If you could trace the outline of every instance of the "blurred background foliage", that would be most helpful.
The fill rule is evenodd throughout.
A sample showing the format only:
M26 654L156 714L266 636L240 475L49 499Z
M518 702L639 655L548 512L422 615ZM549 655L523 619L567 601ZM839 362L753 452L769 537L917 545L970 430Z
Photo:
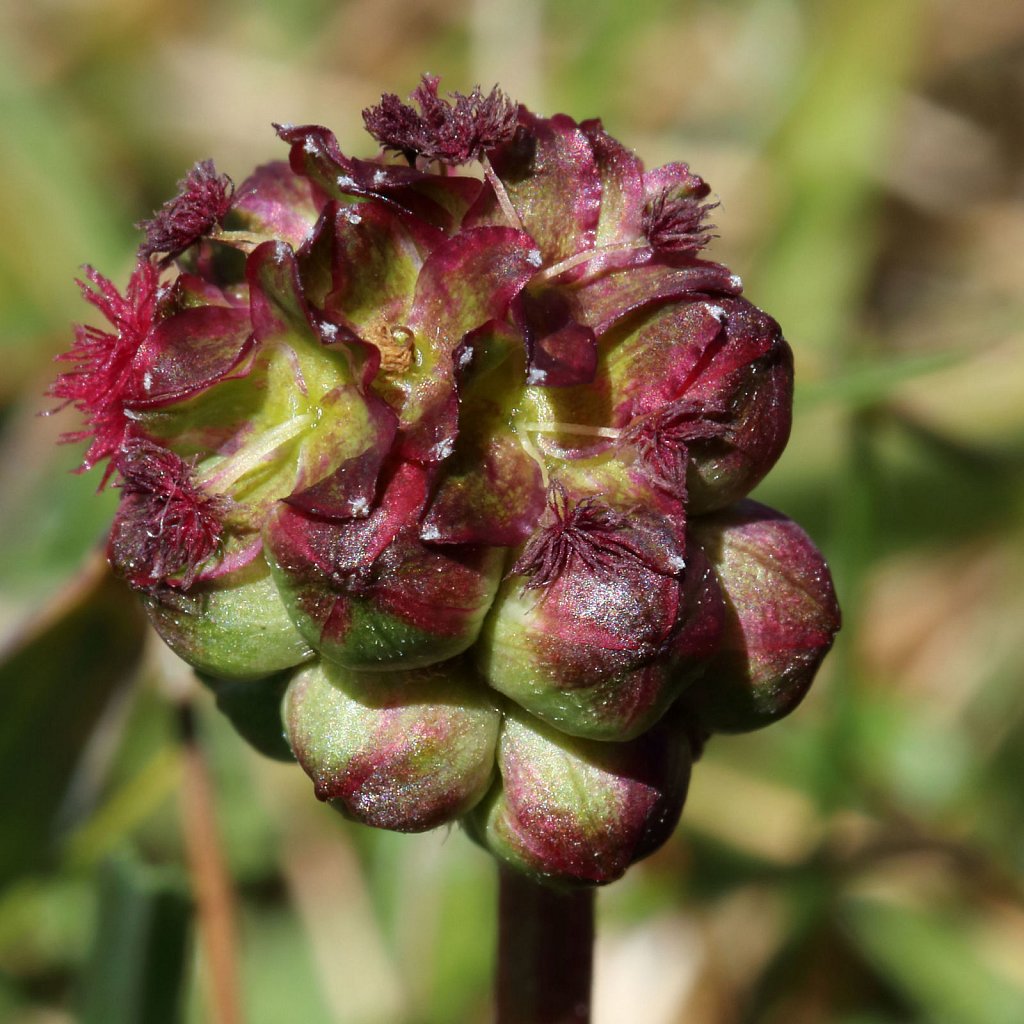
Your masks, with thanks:
M250 752L173 657L141 637L134 600L106 579L95 553L117 494L95 495L98 477L69 474L80 453L53 443L72 417L39 418L55 354L69 346L70 322L87 315L72 281L84 262L123 283L139 238L131 226L161 204L193 161L210 156L238 182L255 163L284 156L270 121L327 123L350 152L369 152L359 113L384 91L408 92L425 69L455 90L496 83L537 111L597 116L651 165L686 158L721 197L713 254L743 275L750 298L781 320L798 356L798 394L792 446L758 496L800 520L831 558L844 604L845 629L809 699L789 721L757 735L715 739L696 771L681 830L666 847L600 896L596 1024L667 1024L1008 1024L1024 1019L1024 547L1024 6L1017 0L390 0L177 0L2 0L0 21L0 643L0 1018L22 1024L211 1021L211 950L197 937L187 863L203 865L202 832L215 820L236 890L244 1019L255 1024L442 1024L488 1020L495 886L491 862L458 833L401 838L348 825L315 802L301 773ZM214 788L206 815L178 722L187 701Z

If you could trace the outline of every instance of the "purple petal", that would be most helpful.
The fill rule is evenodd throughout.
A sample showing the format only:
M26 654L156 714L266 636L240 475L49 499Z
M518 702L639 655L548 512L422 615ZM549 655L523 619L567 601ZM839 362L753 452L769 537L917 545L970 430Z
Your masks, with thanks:
M316 223L322 203L318 201L308 180L294 173L284 161L259 166L238 188L225 225L230 229L241 229L274 237L288 243L295 249L299 248Z
M457 355L460 414L460 431L453 454L443 463L433 497L423 521L421 538L437 543L477 543L508 547L519 543L529 535L544 507L544 489L540 467L523 448L518 436L509 425L510 407L520 392L525 375L525 354L520 336L510 328L495 323L480 331L470 333Z
M376 200L356 204L329 204L323 221L308 251L300 254L299 260L308 295L311 288L327 316L347 324L372 344L383 329L403 325L408 315L422 259L416 246L394 210Z
M653 318L641 329L621 342L609 355L609 371L613 379L614 409L612 422L615 427L626 427L634 418L659 410L687 395L696 382L700 381L726 342L726 316L721 306L710 302L691 302L671 309Z
M575 318L591 327L599 338L620 319L638 311L671 301L691 298L707 294L735 295L741 291L741 283L725 266L696 259L690 259L670 265L654 262L609 273L583 285L574 292Z
M643 166L639 158L605 131L599 119L583 121L579 126L591 145L601 181L601 206L595 242L599 246L630 242L637 238L641 230L645 200Z
M463 231L436 249L426 260L418 278L414 304L408 321L419 358L400 381L407 394L401 411L403 456L428 463L450 455L457 431L458 409L453 356L466 334L504 317L511 302L536 270L536 251L529 236L512 228L486 227Z
M314 328L310 309L305 299L293 250L284 242L275 241L263 243L254 250L247 260L246 272L250 287L250 306L252 323L258 340L265 341L293 331L301 335L314 334Z
M377 367L376 356L363 341L321 317L314 311L307 300L295 254L284 242L267 242L256 248L247 260L246 271L249 282L251 319L256 336L261 342L273 341L285 336L289 344L301 346L310 345L316 350L325 348L340 355L334 362L334 372L349 381L361 381L365 387Z
M589 140L572 119L560 113L549 119L538 117L520 107L520 130L512 141L495 149L490 155L491 162L526 230L535 240L547 263L552 263L593 247L597 234L601 202L601 178ZM485 190L476 206L466 215L465 225L506 223L491 190Z
M390 450L397 431L397 416L383 401L372 395L360 396L364 408L359 410L366 419L361 430L366 447L364 451L337 464L336 453L345 449L353 431L353 424L339 417L336 426L339 437L331 433L320 442L328 459L336 464L335 469L311 473L317 481L284 499L296 509L329 519L343 519L368 516L376 494L378 478L385 458Z
M476 179L452 175L431 175L412 168L348 158L342 153L333 133L320 125L278 126L278 135L291 145L290 162L294 172L309 178L327 197L344 200L350 197L376 197L391 204L435 232L446 234L452 231L481 190L481 183ZM421 237L430 238L429 231Z
M564 290L553 288L528 288L520 294L513 308L514 317L523 334L529 358L528 383L551 387L568 387L588 384L594 379L597 363L597 342L593 329L574 320L570 301Z
M524 451L514 432L508 430L462 446L461 438L454 455L444 463L444 476L423 520L420 537L431 542L450 544L484 544L502 547L513 546L526 539L544 507L544 489L540 466Z
M430 331L443 349L451 353L466 334L490 321L504 316L511 302L536 271L539 258L532 240L526 233L508 227L484 227L463 231L433 252L424 263L417 282L415 303L410 319L411 326L422 331Z
M290 503L278 509L271 524L267 542L271 551L280 553L280 564L283 570L296 572L301 579L309 572L323 576L340 576L368 569L395 539L402 528L418 521L427 497L428 476L423 468L411 461L389 467L380 483L382 492L369 515L360 515L343 524L308 516Z
M138 408L153 408L183 400L226 378L240 365L255 343L247 310L217 306L202 306L184 309L160 321L145 341L134 361L136 369L134 388L125 397L125 405Z

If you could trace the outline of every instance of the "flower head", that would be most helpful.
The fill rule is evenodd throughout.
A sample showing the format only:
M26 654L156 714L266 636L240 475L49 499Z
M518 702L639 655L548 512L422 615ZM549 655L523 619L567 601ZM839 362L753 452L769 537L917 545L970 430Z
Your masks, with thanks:
M226 175L218 174L211 159L196 164L178 184L178 193L149 219L136 225L147 235L139 251L142 257L165 253L165 262L172 259L206 235L223 220L231 205L234 188L231 179Z
M368 132L386 149L405 155L411 162L417 157L457 166L480 158L485 152L510 139L516 130L518 108L496 86L485 96L478 85L469 95L453 92L450 103L438 95L439 77L425 74L410 98L416 102L419 112L393 94L385 94L378 105L364 110L363 119Z
M65 440L89 440L83 469L108 458L122 496L107 548L114 567L139 592L159 635L208 680L243 734L280 756L282 721L289 749L321 799L370 826L413 832L456 820L503 862L555 884L606 884L667 839L685 799L691 761L712 733L761 726L796 706L832 640L839 616L825 561L793 523L743 499L778 459L790 431L792 356L777 323L741 297L740 278L701 255L711 236L709 186L682 162L649 169L595 120L536 116L495 89L441 97L437 77L425 75L407 104L389 93L362 115L372 138L409 162L348 156L322 125L277 125L289 159L259 168L237 187L204 160L181 181L179 194L142 225L147 235L125 294L90 267L82 293L111 326L79 328L51 395L86 418ZM452 169L476 159L483 175L463 175Z

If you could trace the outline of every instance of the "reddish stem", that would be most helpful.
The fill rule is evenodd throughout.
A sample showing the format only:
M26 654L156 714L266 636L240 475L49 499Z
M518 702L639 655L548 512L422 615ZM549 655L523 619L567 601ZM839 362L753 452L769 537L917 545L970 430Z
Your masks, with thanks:
M182 748L184 775L181 797L181 809L186 852L197 905L198 926L209 970L210 998L210 1019L218 1024L242 1024L243 1017L237 966L237 939L234 894L217 827L213 785L204 753L197 737L193 712L190 705L182 703L179 713L179 725Z
M589 1024L590 1007L594 930L594 891L590 889L559 891L545 887L516 872L502 868L500 872L498 964L496 989L497 1007L496 1024Z

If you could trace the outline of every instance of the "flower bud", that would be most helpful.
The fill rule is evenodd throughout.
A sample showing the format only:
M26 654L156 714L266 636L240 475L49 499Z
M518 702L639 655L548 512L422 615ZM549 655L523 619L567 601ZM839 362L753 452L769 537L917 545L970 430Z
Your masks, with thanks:
M299 671L286 690L283 713L288 740L300 764L313 781L317 798L331 803L346 816L372 826L405 832L418 832L449 822L468 812L485 794L492 778L500 715L465 662L456 661L419 670L360 675L323 661Z
M625 743L609 743L570 737L556 728L517 711L506 712L498 746L498 765L501 781L466 822L470 833L494 855L515 868L546 882L604 884L619 878L631 864L655 851L673 831L685 801L690 771L690 751L682 732L663 722L638 739Z
M715 571L725 597L726 614L724 638L715 657L711 659L702 678L686 692L685 704L709 731L740 732L763 727L793 711L805 695L840 626L840 614L828 566L805 532L786 516L748 499L720 512L691 521L691 536L701 545Z
M148 593L143 600L156 631L175 653L199 671L223 679L257 679L277 671L301 664L314 656L314 650L304 639L291 620L262 559L228 578L197 585L184 594L169 588Z
M625 429L624 440L634 445L660 486L685 497L690 516L722 507L747 495L775 463L788 441L791 423L793 356L775 321L742 298L724 297L672 306L650 317L638 330L609 353L608 365L614 409L612 423ZM684 472L673 469L685 458ZM679 474L686 482L673 480Z
M553 491L547 515L500 587L476 649L477 664L489 684L538 717L569 734L603 740L625 741L642 733L657 721L716 648L724 615L714 579L700 553L688 567L673 523L650 510L626 507L620 512L591 493L582 497L560 485Z
M266 546L279 590L297 627L325 658L347 668L361 670L418 668L449 659L473 644L499 581L503 559L498 549L456 545L431 545L420 541L417 522L427 496L424 473L412 463L397 468L377 508L367 518L336 522L309 516L284 503L273 513L266 529Z

